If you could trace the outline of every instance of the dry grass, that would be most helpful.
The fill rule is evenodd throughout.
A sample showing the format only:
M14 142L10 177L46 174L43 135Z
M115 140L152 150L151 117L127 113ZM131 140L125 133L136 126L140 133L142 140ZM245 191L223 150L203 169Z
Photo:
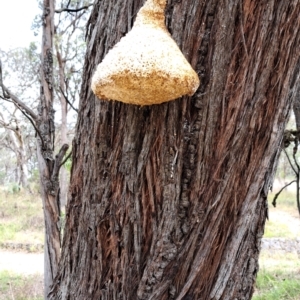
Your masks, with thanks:
M294 239L295 238L300 237L300 217L297 209L295 193L287 191L282 192L277 201L277 208L273 207L272 202L275 194L269 194L269 220L267 220L266 224L264 237L267 238L277 237Z
M298 255L295 253L285 253L278 251L274 251L270 252L263 250L260 255L260 270L258 274L256 285L256 292L252 300L300 300L300 261ZM295 193L290 191L284 191L279 197L277 201L277 206L275 209L271 203L274 197L274 193L269 196L269 219L266 223L264 238L300 238L300 218L297 209Z
M0 271L0 300L43 300L43 276L39 274L35 275L30 275L26 276L18 274L13 273L8 271Z
M0 189L0 243L10 242L34 244L43 243L44 227L42 204L41 197L37 194L33 194L23 191L18 192L8 191L4 189Z
M296 253L290 253L286 254L280 253L270 253L263 250L260 257L260 269L257 280L256 285L257 290L252 300L300 300L300 261Z

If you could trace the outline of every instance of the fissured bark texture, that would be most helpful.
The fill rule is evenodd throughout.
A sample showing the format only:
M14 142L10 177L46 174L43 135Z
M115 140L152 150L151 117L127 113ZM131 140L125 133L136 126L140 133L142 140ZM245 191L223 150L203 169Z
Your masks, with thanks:
M202 0L168 1L166 12L168 28L182 51L199 75L201 83L195 95L159 105L142 107L98 100L90 90L90 80L97 65L112 46L129 31L143 0L97 0L88 26L88 46L85 64L77 133L73 145L73 163L66 225L60 269L49 299L125 299L129 300L202 299L250 299L253 293L253 286L258 269L258 258L267 212L266 199L276 164L283 132L299 77L296 67L300 42L300 0L270 0L266 1L246 0Z

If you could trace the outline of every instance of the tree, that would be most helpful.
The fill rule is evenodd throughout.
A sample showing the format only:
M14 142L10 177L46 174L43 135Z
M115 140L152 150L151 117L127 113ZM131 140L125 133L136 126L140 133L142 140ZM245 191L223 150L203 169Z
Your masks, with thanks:
M28 180L29 173L28 172L29 166L32 162L31 156L33 149L34 133L31 129L31 124L30 123L12 102L3 101L1 104L0 123L0 127L4 128L6 138L3 139L2 146L14 153L15 159L11 161L11 165L15 164L14 169L15 167L16 174L14 182L23 187L29 189ZM22 100L26 102L30 107L35 108L38 96L38 78L37 74L39 68L38 55L36 51L37 47L33 42L28 48L18 48L5 52L0 50L0 58L5 66L5 70L3 70L3 76L5 81L17 96L22 95Z
M11 92L11 90L4 84L2 76L2 66L0 63L0 83L1 91L0 98L13 103L28 119L36 131L36 140L38 167L40 179L41 193L43 203L45 224L45 245L44 249L45 259L44 277L45 289L45 299L54 278L57 272L58 263L60 258L61 236L60 194L59 189L59 172L61 167L67 159L64 157L68 149L68 144L63 143L58 150L55 149L56 143L54 110L55 92L56 82L54 79L54 54L53 56L54 36L58 39L71 28L71 34L67 35L70 37L77 28L79 21L78 21L91 5L82 0L76 1L61 1L61 9L55 10L55 0L43 0L41 5L43 12L41 20L42 26L42 45L40 61L40 92L39 103L36 111L25 103L21 98ZM66 63L69 59L70 52L73 56L76 49L76 44L72 43L72 51L68 51L62 58L63 48L62 43L56 42L56 53L58 60L59 77L58 85L60 89L58 93L64 96L64 102L60 99L63 106L62 111L63 123L61 127L63 142L65 141L67 102L72 106L73 103L67 101L68 93L72 94L72 102L76 98L70 89L66 90L70 85L70 74L63 74L66 69ZM54 17L55 13L59 14L65 12L73 15L69 25L65 29L64 33L60 32L54 25ZM78 83L78 75L73 84L74 88ZM77 64L77 59L72 61ZM74 66L80 69L79 65ZM65 8L62 3L66 3ZM59 34L55 36L57 30Z
M60 145L69 144L70 140L68 136L69 131L68 124L68 115L70 109L77 111L73 104L78 100L78 92L81 79L82 63L85 49L84 36L84 26L82 25L86 23L85 15L86 16L87 8L92 5L87 3L90 1L81 0L72 3L63 1L61 3L61 8L55 11L58 15L55 27L55 43L54 41L55 54L57 62L57 71L56 88L60 105L61 122L60 127ZM66 203L68 186L67 170L65 168L61 168L60 173L60 201L64 207ZM73 7L68 7L72 4Z
M165 104L141 107L114 102L100 101L91 93L90 80L96 66L108 51L131 27L134 17L144 1L96 0L88 28L88 44L81 93L81 100L77 130L73 144L73 163L65 233L59 271L49 299L251 299L253 287L258 268L258 258L267 212L267 195L276 166L284 129L299 80L299 71L296 66L299 60L300 26L300 1L205 0L169 1L166 11L166 22L172 35L199 75L202 83L193 98L185 97Z
M6 137L5 142L6 140L5 146L15 153L16 159L16 166L17 164L15 182L20 186L24 188L29 188L28 183L27 155L26 150L26 146L24 141L24 137L18 121L15 115L17 109L16 108L12 114L13 119L11 122L7 122L4 117L0 111L0 125L6 129Z

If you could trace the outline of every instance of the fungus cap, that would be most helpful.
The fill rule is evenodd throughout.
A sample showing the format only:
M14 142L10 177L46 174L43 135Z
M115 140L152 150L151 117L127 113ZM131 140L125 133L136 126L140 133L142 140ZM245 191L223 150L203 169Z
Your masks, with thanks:
M192 68L165 27L165 22L164 9L166 4L166 0L148 0L138 13L137 17L132 30L115 45L108 53L104 59L98 66L96 71L92 79L92 90L100 99L115 100L127 103L141 105L148 105L157 104L176 99L184 95L193 95L199 85L199 79L196 73Z

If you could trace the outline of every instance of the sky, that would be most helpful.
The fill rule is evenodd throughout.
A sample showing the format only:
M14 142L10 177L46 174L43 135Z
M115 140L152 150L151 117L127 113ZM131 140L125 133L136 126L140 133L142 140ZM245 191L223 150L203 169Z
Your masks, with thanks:
M38 40L39 42L39 38L34 36L34 34L31 28L32 22L35 16L41 12L38 6L37 0L0 0L0 49L6 51L10 49L21 47L29 47L30 42Z

